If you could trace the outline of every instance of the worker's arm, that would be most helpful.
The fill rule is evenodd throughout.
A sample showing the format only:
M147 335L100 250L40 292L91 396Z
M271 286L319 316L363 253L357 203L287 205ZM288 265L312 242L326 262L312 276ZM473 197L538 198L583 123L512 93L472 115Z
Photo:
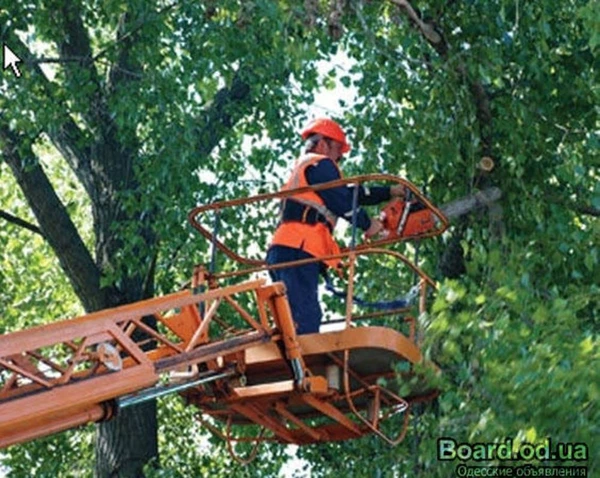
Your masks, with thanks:
M391 188L388 186L382 186L366 187L361 185L359 188L359 192L358 199L359 205L375 205L387 201L391 198ZM355 186L348 187L349 191L352 196Z
M333 212L338 216L343 218L350 222L352 219L353 187L341 186L339 187L318 191L316 192L323 200L327 208ZM306 173L307 182L312 185L328 182L340 179L339 172L331 160L325 159L315 165L307 168ZM359 195L358 199L359 205L366 205L377 204L390 199L390 187L379 186L367 189L359 186ZM362 208L357 209L357 226L363 230L368 230L371 225L371 220L368 215Z

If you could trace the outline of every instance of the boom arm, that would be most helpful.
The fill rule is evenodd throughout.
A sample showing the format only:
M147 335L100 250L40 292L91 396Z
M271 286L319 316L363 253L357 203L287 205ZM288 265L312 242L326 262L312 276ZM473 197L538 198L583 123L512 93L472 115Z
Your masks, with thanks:
M217 304L223 301L235 302L235 295L259 290L264 287L263 281L252 281L195 295L186 291L98 312L77 318L0 336L0 448L91 422L106 420L115 413L118 398L147 389L157 384L162 374L192 363L197 364L245 349L251 345L270 340L271 329L267 327L265 310L269 297L258 299L258 307L265 319L262 323L252 322L253 331L241 337L209 343L207 330L211 317L207 314L202 321L197 308L202 304ZM158 345L151 352L143 352L144 342L133 340L134 332L142 330ZM154 330L143 323L144 316L155 316L159 323L159 331Z

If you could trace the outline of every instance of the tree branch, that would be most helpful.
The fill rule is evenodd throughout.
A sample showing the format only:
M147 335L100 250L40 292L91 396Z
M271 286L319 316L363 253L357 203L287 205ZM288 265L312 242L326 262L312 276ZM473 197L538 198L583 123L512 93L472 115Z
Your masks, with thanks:
M492 187L443 205L439 208L449 220L458 223L440 259L439 266L444 277L451 278L457 278L466 273L464 250L461 244L466 224L465 216L476 211L487 208L490 224L491 236L493 240L502 237L504 230L504 225L502 221L502 207L498 202L502 194L500 188Z
M92 58L92 61L96 61L103 56L109 51L117 46L121 42L128 40L131 36L144 27L146 23L152 19L152 17L144 17L139 21L132 25L129 30L121 30L114 42L105 47ZM179 0L167 5L155 12L154 17L156 18L176 7L180 6Z
M96 188L92 181L91 160L91 149L87 145L89 141L81 130L69 115L67 104L57 104L58 93L57 88L46 76L40 67L31 60L33 56L26 45L15 35L11 35L11 44L17 44L19 51L27 52L28 57L23 61L32 65L33 73L32 78L39 86L41 91L45 91L46 103L57 105L53 110L56 115L56 120L49 125L41 125L51 141L67 162L72 170L81 182L88 195L93 199L96 195Z
M24 144L4 125L0 123L0 139L3 143L2 153L25 196L40 226L41 232L55 252L62 267L70 281L75 292L82 302L87 312L103 308L106 303L106 290L100 289L100 272L77 231L67 212L33 153L30 145ZM27 158L22 158L22 151L26 152Z
M43 238L44 236L42 232L39 227L24 220L5 211L0 210L0 218L1 218L20 227L27 229L32 232L42 235Z
M499 200L502 194L500 189L496 187L492 187L478 192L472 195L464 197L441 206L440 209L448 219L452 220L480 209L490 206L494 202Z
M243 116L246 111L250 109L251 91L249 84L242 78L242 74L239 71L234 77L230 85L219 90L210 106L206 108L201 117L197 119L200 125L197 129L198 135L198 150L202 156L207 156L217 145L223 136L223 130L232 128L239 118ZM246 106L248 108L240 108Z
M56 41L60 54L60 58L80 58L84 59L77 64L70 62L65 62L65 70L67 74L72 80L76 81L80 69L75 65L84 66L90 71L91 80L98 86L98 73L93 62L92 50L89 38L81 17L77 3L69 2L63 2L60 14L54 17L58 19L58 29Z
M505 231L503 219L503 211L502 206L498 202L502 195L501 190L495 186L482 190L472 195L464 197L441 206L440 209L448 219L454 220L467 215L473 212L484 208L488 208L489 226L493 240L503 237Z
M111 67L109 73L109 78L107 87L107 91L114 90L122 80L131 81L131 75L126 75L126 72L131 72L135 71L136 75L140 75L141 67L139 63L129 53L134 41L134 33L140 29L146 23L143 21L138 21L136 27L130 29L131 18L132 14L128 12L121 14L117 30L116 39L114 45L119 45L116 64Z
M109 106L111 94L119 94L116 90L116 83L131 80L131 77L120 73L119 64L110 73L108 81L102 83L95 65L89 36L83 21L79 4L64 2L61 11L61 16L55 22L54 40L57 45L61 58L85 58L81 63L67 62L63 64L67 77L66 88L76 91L82 80L92 86L87 94L74 97L74 101L78 101L82 110L82 116L89 130L89 168L86 172L78 175L81 181L90 185L86 189L91 192L92 210L96 243L95 257L100 268L110 267L116 259L116 251L122 247L122 243L112 229L115 224L128 219L120 202L121 197L120 193L124 191L134 191L138 189L133 170L133 162L137 156L138 146L135 139L135 125L124 125L120 127L114 121ZM116 43L122 48L117 53L118 63L128 64L130 60L128 51L133 43L133 36L124 34L128 19L126 14L121 17ZM63 128L61 138L68 137L71 131ZM133 297L138 297L136 288L132 286L130 292ZM63 147L60 153L67 154L70 152ZM140 231L141 238L149 236ZM124 35L128 39L123 41Z
M486 156L493 157L492 150L492 125L493 119L491 111L490 100L489 96L481 82L474 80L469 76L467 66L460 60L456 67L456 71L465 81L468 85L476 107L476 115L479 126L479 133L482 147L481 156ZM441 57L447 59L448 56L449 46L446 40L434 24L430 22L424 22L419 16L408 0L390 0L390 2L398 6L400 9L419 30L428 42Z
M581 201L574 200L558 193L548 193L544 195L544 200L547 202L565 207L579 214L594 217L600 217L600 209L596 208L590 204L586 204Z
M67 62L63 63L67 79L67 87L75 91L80 87L82 81L93 86L85 96L75 99L84 106L82 116L97 142L92 149L98 148L100 144L106 144L113 152L112 156L118 156L119 145L114 142L115 135L110 133L113 128L112 121L107 106L107 102L101 87L101 81L93 60L93 54L88 33L83 22L79 4L74 2L63 2L60 14L52 17L56 19L54 39L59 51L60 58L84 58L81 62ZM101 193L105 185L97 183L94 188ZM91 159L93 163L97 155L93 151ZM92 164L92 168L97 168L101 164ZM92 178L99 177L95 173ZM118 179L118 174L112 179ZM117 159L114 164L118 164Z
M327 20L328 28L330 37L334 40L339 40L344 32L342 20L346 4L346 0L330 0L330 6L329 4L330 11Z
M421 32L426 39L441 56L445 56L447 52L447 48L445 40L435 28L433 25L423 22L410 3L406 0L389 0L402 9L410 20Z
M574 208L575 211L580 214L593 216L594 217L600 217L600 209L595 208L591 206L581 205L575 205Z

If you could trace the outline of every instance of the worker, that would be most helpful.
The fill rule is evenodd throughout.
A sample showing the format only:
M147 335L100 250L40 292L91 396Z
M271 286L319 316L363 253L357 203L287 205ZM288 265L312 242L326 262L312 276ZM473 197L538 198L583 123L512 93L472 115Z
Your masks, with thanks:
M352 222L353 187L344 186L300 193L282 200L280 221L268 249L266 261L270 265L338 254L340 250L332 235L338 217ZM297 159L289 179L282 189L287 190L334 181L343 178L340 166L344 154L351 150L341 125L329 118L318 118L311 121L301 133L305 154ZM318 297L318 283L320 271L326 267L340 267L339 258L273 270L269 273L274 281L282 281L286 286L289 303L298 334L318 333L321 321L322 313ZM359 187L358 205L373 205L386 201L393 197L404 197L404 188L400 185L391 186ZM365 232L366 237L371 237L382 231L383 225L379 219L371 218L361 207L356 212L356 225Z

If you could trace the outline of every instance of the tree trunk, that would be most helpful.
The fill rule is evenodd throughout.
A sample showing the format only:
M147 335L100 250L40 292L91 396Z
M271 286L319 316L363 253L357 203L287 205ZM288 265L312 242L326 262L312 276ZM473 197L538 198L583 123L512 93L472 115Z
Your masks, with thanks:
M158 459L156 401L152 400L120 411L117 419L102 423L97 426L96 441L96 461L95 476L99 478L144 477L143 469L145 464L150 463L156 466L157 462L151 462Z

